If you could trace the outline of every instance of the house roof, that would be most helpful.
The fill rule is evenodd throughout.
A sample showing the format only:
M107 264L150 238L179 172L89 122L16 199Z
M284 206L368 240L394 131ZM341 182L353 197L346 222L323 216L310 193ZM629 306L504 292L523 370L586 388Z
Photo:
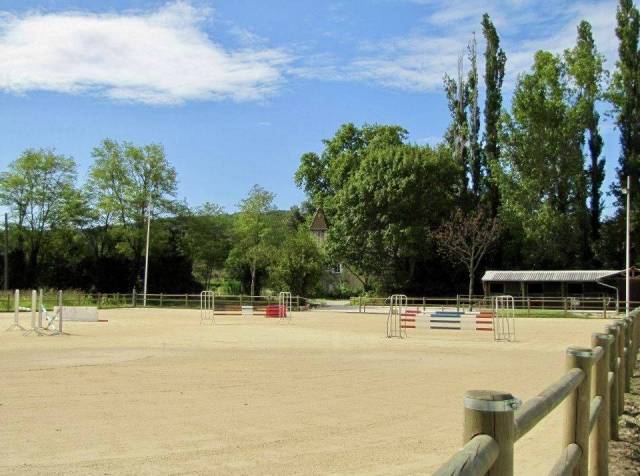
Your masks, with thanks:
M625 270L561 270L519 271L487 270L482 278L482 281L497 282L593 282L612 277L617 275L624 274Z
M315 213L309 228L312 231L324 231L328 230L328 226L324 212L322 208L318 208Z

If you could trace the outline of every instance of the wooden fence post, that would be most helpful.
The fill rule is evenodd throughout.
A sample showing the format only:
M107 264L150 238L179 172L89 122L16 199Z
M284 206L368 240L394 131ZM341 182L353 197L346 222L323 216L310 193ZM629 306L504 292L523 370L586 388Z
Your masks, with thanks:
M638 323L637 316L630 316L631 325L630 338L630 347L632 355L632 377L633 375L633 371L635 368L637 357L637 345Z
M635 363L635 355L633 355L632 345L633 341L633 323L634 325L633 319L630 317L624 319L626 324L625 339L626 354L625 355L625 391L630 393L631 389L631 377L632 379Z
M592 345L601 347L604 352L602 357L595 367L594 384L594 395L602 397L602 403L594 431L594 435L591 439L591 449L590 474L598 476L608 476L608 446L610 438L610 400L609 373L610 357L611 345L614 340L613 336L602 333L594 333L592 336Z
M581 455L574 472L575 475L588 476L589 444L589 436L590 432L589 421L591 398L591 371L593 354L592 350L587 348L569 347L567 351L566 363L567 371L577 367L584 372L585 377L578 387L567 398L566 412L565 419L563 449L573 443L578 445L581 450Z
M491 476L511 476L514 472L514 445L515 439L514 412L521 403L509 393L493 391L472 390L465 393L464 404L464 420L463 443L466 443L479 434L484 434L492 437L499 446L499 454L494 464L487 474Z
M137 301L136 290L137 289L133 288L132 297L132 306L135 307L136 307Z
M619 376L618 369L618 336L620 331L618 325L613 324L606 327L607 333L613 337L613 340L610 347L610 371L612 375L612 383L610 386L610 424L611 440L619 440L618 423L618 380Z
M619 360L618 375L619 375L618 382L618 416L622 415L624 411L625 392L626 370L625 348L626 336L626 323L622 320L616 323L619 329L619 335L617 336L618 346L618 356Z
M159 306L162 307L163 305L163 293L160 293L159 302Z

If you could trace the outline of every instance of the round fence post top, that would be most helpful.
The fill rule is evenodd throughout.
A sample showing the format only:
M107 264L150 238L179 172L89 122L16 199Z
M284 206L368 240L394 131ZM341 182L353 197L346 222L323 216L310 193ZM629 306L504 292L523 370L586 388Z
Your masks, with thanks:
M593 350L589 348L577 347L575 347L571 346L573 347L568 347L566 351L567 355L569 355L577 357L592 357L593 355Z
M464 406L468 409L487 412L512 412L519 408L522 402L511 394L507 392L487 390L470 390L465 393L464 400Z

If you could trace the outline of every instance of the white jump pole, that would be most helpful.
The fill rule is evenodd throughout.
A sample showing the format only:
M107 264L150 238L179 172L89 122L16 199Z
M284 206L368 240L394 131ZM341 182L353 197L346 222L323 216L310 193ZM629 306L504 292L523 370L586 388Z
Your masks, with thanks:
M36 322L37 300L37 292L36 290L32 290L31 303L31 329L34 330L36 329Z
M38 308L38 328L42 328L43 307L43 290L42 287L39 291Z
M58 305L58 332L61 336L62 335L63 329L63 316L62 295L62 290L58 290L58 300L57 298Z
M19 328L19 318L20 296L20 292L17 288L15 291L14 304L14 325Z

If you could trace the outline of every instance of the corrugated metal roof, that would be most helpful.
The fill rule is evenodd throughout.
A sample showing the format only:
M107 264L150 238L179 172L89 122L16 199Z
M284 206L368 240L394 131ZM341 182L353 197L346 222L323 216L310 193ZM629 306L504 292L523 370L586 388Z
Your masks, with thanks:
M524 271L501 271L491 270L485 272L482 281L501 282L594 282L601 279L619 274L624 273L624 270L564 270L560 271L556 270Z

